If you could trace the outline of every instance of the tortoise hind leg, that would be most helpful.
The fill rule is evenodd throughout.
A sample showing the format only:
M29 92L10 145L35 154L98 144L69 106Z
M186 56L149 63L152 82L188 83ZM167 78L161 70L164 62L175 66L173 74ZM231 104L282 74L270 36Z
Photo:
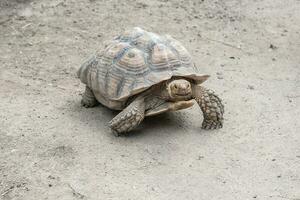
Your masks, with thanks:
M129 105L122 111L109 122L109 126L112 130L115 135L115 136L119 136L121 133L125 133L130 131L136 127L141 123L145 116L145 104L144 97L138 97Z
M222 128L223 124L223 121L224 107L222 103L220 98L211 90L206 89L203 87L199 85L195 85L193 89L193 95L195 99L200 107L203 113L204 119L202 124L202 128L205 129L215 129Z
M93 107L97 105L98 103L98 102L95 97L91 89L87 86L86 85L85 91L82 97L81 103L84 107L88 108L89 107Z

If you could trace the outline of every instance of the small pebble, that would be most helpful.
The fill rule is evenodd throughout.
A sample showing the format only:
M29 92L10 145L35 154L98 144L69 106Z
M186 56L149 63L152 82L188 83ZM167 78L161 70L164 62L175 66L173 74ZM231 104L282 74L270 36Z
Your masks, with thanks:
M250 85L249 84L247 88L251 90L254 90L254 86Z
M48 178L50 179L54 179L56 178L51 175L49 175Z
M269 48L274 50L277 49L278 49L278 47L272 44L270 44Z
M198 160L200 160L204 158L204 156L198 156Z

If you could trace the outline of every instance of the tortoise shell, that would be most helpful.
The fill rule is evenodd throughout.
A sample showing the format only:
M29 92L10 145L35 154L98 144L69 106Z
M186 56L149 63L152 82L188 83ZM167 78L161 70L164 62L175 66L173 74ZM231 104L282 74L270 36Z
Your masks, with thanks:
M158 35L154 33L145 31L137 27L125 32L108 43L104 50L97 52L81 66L77 73L79 79L95 92L101 95L95 95L101 103L112 101L126 102L128 98L141 92L174 76L179 77L184 77L199 83L203 82L210 76L200 74L193 63L190 55L180 42L167 35ZM111 108L115 107L111 105L105 105Z

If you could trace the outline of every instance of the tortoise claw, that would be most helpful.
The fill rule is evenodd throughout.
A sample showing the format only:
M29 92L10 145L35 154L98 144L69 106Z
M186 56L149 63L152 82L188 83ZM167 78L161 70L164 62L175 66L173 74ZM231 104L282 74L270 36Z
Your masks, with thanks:
M112 129L112 132L115 137L118 137L122 135L118 132Z

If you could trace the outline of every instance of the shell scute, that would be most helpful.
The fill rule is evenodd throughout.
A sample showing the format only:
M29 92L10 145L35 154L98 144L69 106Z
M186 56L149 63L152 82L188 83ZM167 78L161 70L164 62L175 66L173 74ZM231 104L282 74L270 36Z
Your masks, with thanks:
M122 71L126 74L130 74L137 75L142 74L148 71L149 70L147 66L144 58L144 54L141 50L133 48L129 50L123 55L123 56L116 60L115 64L114 62L115 67Z
M177 56L170 48L163 44L158 44L153 47L151 57L151 63L150 68L151 66L154 71L171 70L171 71L174 69L172 68L180 65L180 61Z

